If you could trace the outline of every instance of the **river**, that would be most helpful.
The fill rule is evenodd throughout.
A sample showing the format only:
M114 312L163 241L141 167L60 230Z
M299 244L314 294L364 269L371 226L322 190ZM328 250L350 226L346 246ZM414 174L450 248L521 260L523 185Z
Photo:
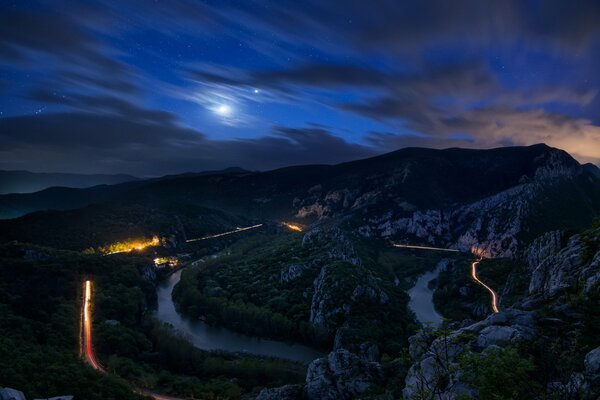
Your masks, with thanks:
M437 278L439 274L445 267L447 263L442 261L437 264L435 269L420 276L413 287L408 292L410 297L409 306L415 314L417 319L422 325L427 326L437 327L442 323L443 318L436 310L433 301L433 290L428 287L428 283L432 280Z
M173 289L181 278L182 269L171 275L168 280L159 286L157 290L158 304L156 316L159 320L171 324L178 330L186 335L195 346L203 350L213 351L242 352L262 356L281 358L305 363L309 363L324 354L308 346L258 338L238 333L222 327L212 326L202 321L191 319L181 315L176 311L172 296Z

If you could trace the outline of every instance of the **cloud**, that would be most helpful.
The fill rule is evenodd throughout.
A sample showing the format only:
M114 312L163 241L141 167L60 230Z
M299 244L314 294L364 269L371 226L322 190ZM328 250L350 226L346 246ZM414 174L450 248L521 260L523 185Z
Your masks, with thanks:
M165 124L172 124L177 121L177 117L173 114L164 111L147 109L130 102L121 98L109 96L93 96L78 94L74 94L58 95L54 92L50 92L46 90L39 89L32 92L29 96L32 99L40 102L66 105L75 109L91 112L98 114L113 114L124 118L127 120L150 123Z
M272 134L250 139L210 140L200 132L175 125L169 125L136 121L113 115L102 116L78 113L69 113L0 119L0 169L25 165L34 170L48 170L48 164L56 171L68 171L112 173L123 172L141 175L154 175L215 169L238 166L250 169L269 169L296 164L335 163L375 155L376 151L367 146L350 143L322 128L311 127L303 129L276 127Z
M81 2L68 0L0 5L0 61L11 80L0 87L7 95L0 104L6 118L0 120L2 144L10 144L15 151L0 150L4 168L27 168L26 161L41 168L43 160L64 170L94 167L88 160L95 160L100 171L119 170L140 174L206 169L238 165L253 168L269 168L296 163L344 161L410 145L437 147L485 147L543 142L572 151L580 160L600 157L597 142L600 104L597 65L600 60L600 2L550 0L540 4L515 0L497 2L432 0L426 1L377 0L373 2L326 1L272 2L263 7L250 2L200 2L180 0L149 5L139 0ZM210 110L225 104L237 111L226 116L196 112L195 103ZM41 104L55 115L13 117ZM211 128L210 135L231 139L216 141L185 125ZM331 132L350 132L357 145ZM280 124L270 132L251 131L274 123ZM315 121L335 128L307 125ZM10 106L14 97L23 105Z
M97 90L117 92L118 94L127 95L131 95L139 93L140 89L137 84L132 83L131 79L127 79L118 77L108 77L101 75L94 74L89 71L79 71L69 70L67 71L63 71L60 75L62 81L61 84L68 87L76 87L87 86Z
M63 14L52 10L44 9L21 9L10 7L0 7L0 47L5 51L0 51L0 55L8 55L8 60L26 60L31 61L30 52L37 52L66 61L87 63L99 68L106 73L117 74L126 70L125 65L111 56L104 53L105 47L102 41L96 38L85 28Z
M440 148L454 147L485 148L504 146L528 145L543 143L565 150L581 162L600 162L600 127L592 124L589 120L573 118L564 115L549 113L541 109L525 110L517 110L510 108L483 108L468 111L461 115L439 119L431 124L427 134L411 135L402 135L386 132L371 132L367 138L367 143L379 149L413 146Z

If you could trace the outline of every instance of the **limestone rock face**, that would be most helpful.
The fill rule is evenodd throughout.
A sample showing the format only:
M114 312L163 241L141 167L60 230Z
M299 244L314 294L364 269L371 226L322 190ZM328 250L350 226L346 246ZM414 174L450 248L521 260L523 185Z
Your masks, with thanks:
M574 237L570 238L567 246L559 252L556 256L547 258L534 268L529 287L529 294L539 293L547 297L553 297L572 285L583 265L583 261L581 256L582 250L582 243L579 235L575 235Z
M24 393L18 390L10 388L0 388L0 399L5 400L3 399L10 400L26 400Z
M585 367L585 375L590 384L595 385L596 387L600 386L600 347L598 347L588 353L585 357L584 363Z
M283 283L289 283L301 277L308 271L313 267L310 264L298 263L296 264L292 264L288 266L282 268L280 275L280 281Z
M383 379L383 370L379 363L366 360L344 349L340 349L332 352L326 357L315 360L309 366L306 379L305 390L306 397L311 400L319 400L350 399L368 390Z
M346 263L335 263L322 267L320 272L313 284L314 292L311 303L310 322L321 327L338 328L336 321L340 321L345 316L349 315L355 305L367 303L379 305L386 305L389 301L389 295L381 288L379 280L373 276L371 272L364 268ZM352 274L354 279L341 280L339 276Z
M589 292L600 279L600 252L595 254L590 262L585 262L583 258L583 254L585 247L584 243L579 235L575 235L569 239L566 246L555 255L544 259L533 270L529 286L529 291L530 295L541 295L546 298L552 298L557 296L564 292L564 290L571 288L579 282L584 282L584 292Z
M555 256L561 249L561 231L552 231L546 233L533 241L524 252L524 257L527 263L528 269L531 271L537 267L538 265L549 257Z

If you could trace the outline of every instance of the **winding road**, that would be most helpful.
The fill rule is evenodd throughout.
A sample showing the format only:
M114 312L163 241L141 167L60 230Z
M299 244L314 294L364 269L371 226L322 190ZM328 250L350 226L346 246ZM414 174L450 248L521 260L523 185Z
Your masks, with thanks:
M82 332L82 355L85 361L96 370L102 373L108 373L98 362L92 346L92 328L91 330L92 318L91 310L92 302L92 283L89 279L84 282L84 295L82 311L82 323L83 327ZM134 388L134 392L146 396L151 397L156 400L184 400L182 399L163 395L139 388Z
M216 234L205 236L200 238L190 239L186 240L187 243L215 238L220 237L253 229L263 226L262 222L261 224L251 225L253 226L242 227L238 227L234 230Z
M477 271L477 266L481 260L481 257L479 260L475 261L471 264L471 276L474 282L486 289L490 293L491 297L491 306L494 313L499 313L498 296L496 292L489 286L483 282L478 278ZM412 249L427 250L436 251L459 252L459 250L455 249L443 248L417 245L401 244L392 243L393 247L400 248Z
M494 313L499 313L498 300L498 296L496 292L489 286L483 282L478 278L477 271L477 266L481 260L473 262L471 266L471 276L474 281L478 284L486 289L490 293L491 297L491 306Z
M455 252L460 252L459 250L455 249L426 246L414 245L402 244L398 244L394 243L392 247L401 248L411 249L426 250L438 251Z

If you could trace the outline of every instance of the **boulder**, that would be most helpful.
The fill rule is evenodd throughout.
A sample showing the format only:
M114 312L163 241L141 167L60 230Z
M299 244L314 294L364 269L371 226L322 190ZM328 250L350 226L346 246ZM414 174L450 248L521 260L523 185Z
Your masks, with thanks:
M26 400L24 393L18 390L6 387L7 388L0 388L0 400Z
M584 361L585 370L585 374L594 381L600 381L600 347L598 347L586 354Z

